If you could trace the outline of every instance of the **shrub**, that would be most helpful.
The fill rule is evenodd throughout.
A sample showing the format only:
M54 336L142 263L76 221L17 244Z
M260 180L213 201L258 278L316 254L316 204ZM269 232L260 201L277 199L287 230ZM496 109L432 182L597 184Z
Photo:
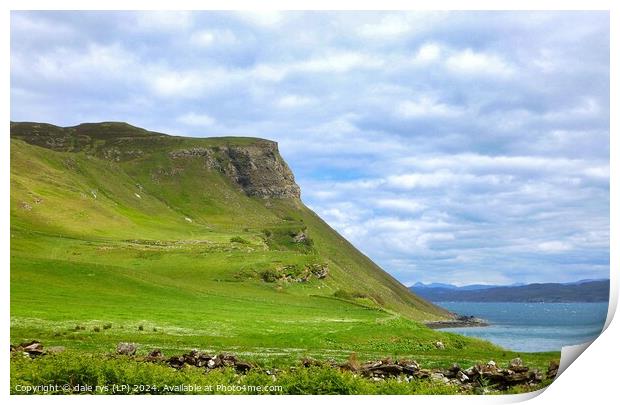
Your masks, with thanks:
M352 300L358 298L368 298L368 295L362 292L358 291L348 291L340 289L333 293L335 297L347 300Z
M95 326L93 329L94 332L100 332L101 330L99 326Z
M268 270L263 270L260 274L261 278L266 282L276 282L281 276L281 275L277 270L273 269L266 269Z
M139 331L143 331L144 330L144 326L143 325L139 325L138 328Z
M103 329L105 330L110 329L112 328L112 324L111 323L107 323L103 325Z
M345 290L339 289L333 294L335 298L336 297L342 299L349 300L353 299L353 297L350 293Z
M230 242L233 243L248 244L250 243L246 240L238 236L237 236L230 238Z

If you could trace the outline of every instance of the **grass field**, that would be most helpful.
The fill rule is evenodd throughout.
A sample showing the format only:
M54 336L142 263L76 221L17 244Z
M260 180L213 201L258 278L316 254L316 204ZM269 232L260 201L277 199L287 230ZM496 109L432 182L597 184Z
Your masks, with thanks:
M136 137L117 139L105 131L97 138L92 127L84 130L91 138L75 152L58 151L29 144L14 135L11 144L11 344L36 339L48 346L65 346L66 365L80 363L79 356L100 358L122 341L139 343L141 355L160 347L168 356L196 348L213 352L228 351L263 365L293 365L303 357L343 360L355 352L361 361L389 356L414 358L425 367L443 367L458 361L463 367L493 359L499 362L518 356L484 341L429 329L420 322L447 318L449 313L417 297L353 247L298 200L250 198L226 177L206 167L199 158L169 159L169 151L181 148L252 144L251 139L186 139L169 137L155 143L150 133L136 135L123 126L119 128ZM12 380L35 379L46 365L62 369L57 360L12 361ZM518 354L526 363L544 369L559 353ZM141 148L134 159L104 159L111 147L129 152ZM317 265L329 267L327 277L313 276L308 270ZM293 239L302 232L306 237L302 243ZM28 127L21 126L14 133L26 134ZM444 342L445 350L437 349L436 341ZM361 386L356 392L377 392ZM305 282L295 280L305 274Z

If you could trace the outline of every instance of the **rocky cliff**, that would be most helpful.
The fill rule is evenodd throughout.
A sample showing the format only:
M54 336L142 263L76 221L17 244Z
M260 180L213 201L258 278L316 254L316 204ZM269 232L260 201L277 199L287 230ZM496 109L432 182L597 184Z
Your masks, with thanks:
M198 158L203 160L206 167L213 170L217 170L242 188L247 195L265 198L293 198L298 199L300 195L300 188L295 182L294 177L290 169L279 153L277 143L264 140L258 140L250 145L237 145L215 146L209 148L199 147L170 151L169 156L173 159L179 159Z
M60 127L48 124L32 123L11 123L11 137L19 139L31 144L62 152L84 152L108 160L118 162L142 158L148 154L165 152L170 159L177 162L190 159L200 159L206 168L219 172L235 184L249 196L263 198L300 199L300 188L296 183L292 172L279 153L277 143L270 140L245 138L195 138L177 137L149 131L123 123L107 122L96 124L82 124L72 127Z

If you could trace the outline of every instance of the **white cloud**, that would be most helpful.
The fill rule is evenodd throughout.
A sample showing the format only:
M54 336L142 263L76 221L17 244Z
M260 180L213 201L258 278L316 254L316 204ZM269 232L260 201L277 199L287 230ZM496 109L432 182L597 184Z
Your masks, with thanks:
M384 63L378 55L369 55L353 52L333 52L328 54L306 60L294 65L293 70L313 72L346 72L358 68L380 68Z
M193 72L186 72L166 71L156 76L152 81L152 89L159 95L164 96L187 97L191 97L196 95L196 90L204 85L203 77Z
M19 55L11 58L12 70L19 75L40 76L49 80L62 81L74 81L80 79L96 79L101 80L112 78L123 79L136 72L133 70L137 62L133 54L117 44L111 45L89 44L85 50L79 50L63 47L54 49L33 57L29 62Z
M249 23L260 27L267 28L273 27L279 25L283 20L285 16L285 12L271 10L269 11L250 11L236 12L235 14L242 20Z
M452 117L462 115L464 112L463 107L453 106L437 101L434 97L423 95L414 100L407 100L400 103L397 108L396 111L399 116L406 118L442 117Z
M193 20L193 16L191 12L187 11L158 11L141 11L134 14L135 19L132 28L149 32L170 31L176 31L188 29L192 26Z
M277 106L284 108L294 108L303 107L314 103L315 99L308 97L291 94L292 95L287 95L280 98L277 102Z
M223 88L232 84L244 80L244 72L225 70L227 69L206 67L199 70L179 70L151 66L148 70L147 68L141 78L155 95L163 97L175 97L180 99L189 98L207 97L211 91Z
M416 10L418 11L392 13L382 16L378 19L374 18L358 26L357 33L361 36L367 39L390 40L400 40L423 32L431 29L442 20L446 18L446 14L441 12L427 11Z
M383 198L385 199L380 199L375 202L375 206L388 209L393 210L397 212L412 213L417 213L425 209L426 205L411 199L395 198Z
M399 36L407 33L412 30L412 26L410 22L401 15L389 15L384 17L379 21L375 23L367 23L362 25L357 31L363 36L370 37L386 37Z
M13 35L25 35L30 38L44 38L45 40L67 38L76 34L75 30L69 25L58 22L51 23L41 18L15 12L12 12L10 21L11 27L11 31Z
M427 43L420 47L414 58L414 62L419 63L427 63L435 61L441 58L441 50L440 46L434 43Z
M567 251L572 249L571 245L565 242L559 241L550 241L546 242L538 243L537 247L540 251L552 253L558 252L562 252Z
M224 46L236 46L239 42L234 33L229 30L210 30L206 29L193 32L189 40L194 45L201 47Z
M451 55L447 58L446 63L448 69L458 74L477 75L509 76L514 73L514 69L509 63L505 61L498 55L475 52L469 48Z
M201 127L210 127L215 124L216 120L210 116L206 114L198 114L193 112L189 112L177 118L177 121L187 125Z
M202 46L208 46L212 45L215 40L215 35L212 31L205 30L196 32L191 36L190 41L194 44Z

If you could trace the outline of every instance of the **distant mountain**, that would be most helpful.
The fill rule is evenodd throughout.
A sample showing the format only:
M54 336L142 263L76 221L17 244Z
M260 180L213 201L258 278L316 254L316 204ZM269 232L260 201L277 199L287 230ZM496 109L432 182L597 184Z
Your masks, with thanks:
M497 287L503 287L499 285L493 285L477 284L462 286L458 286L450 284L438 283L432 283L426 284L418 282L411 287L412 291L415 289L431 289L440 288L452 290L479 290Z
M492 302L601 302L608 301L610 285L608 279L601 280L583 280L567 283L539 283L523 285L502 286L484 285L472 285L460 287L448 284L427 284L417 283L409 288L417 295L434 302L449 301Z

